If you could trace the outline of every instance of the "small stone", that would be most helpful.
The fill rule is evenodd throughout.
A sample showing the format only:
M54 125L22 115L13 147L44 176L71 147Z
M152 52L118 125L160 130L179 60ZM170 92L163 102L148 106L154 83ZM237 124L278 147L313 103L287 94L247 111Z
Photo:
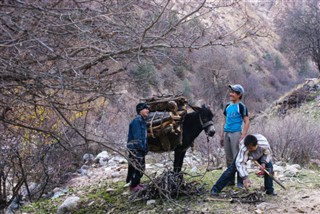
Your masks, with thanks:
M124 164L128 162L127 161L124 157L120 156L116 156L111 159L112 160L120 164Z
M148 206L156 203L156 201L154 200L148 200L146 204Z
M111 192L114 192L116 190L112 188L109 188L105 191L109 193Z
M87 164L93 161L94 159L94 155L89 153L85 153L87 154L84 154L82 159L85 164Z
M78 206L80 201L80 198L76 196L72 196L70 197L69 197L61 204L57 210L57 214L63 214L74 211Z
M256 214L263 214L264 212L262 210L258 209L253 212Z
M196 166L195 166L191 169L191 173L197 173L198 170Z
M128 196L130 194L129 191L125 191L127 192L123 192L122 195L124 196Z
M260 210L264 210L268 209L271 205L272 204L265 202L263 202L257 205L256 206L257 209Z
M90 167L86 165L84 165L80 168L83 170L88 170Z
M88 204L89 207L93 205L95 202L96 201L93 201Z

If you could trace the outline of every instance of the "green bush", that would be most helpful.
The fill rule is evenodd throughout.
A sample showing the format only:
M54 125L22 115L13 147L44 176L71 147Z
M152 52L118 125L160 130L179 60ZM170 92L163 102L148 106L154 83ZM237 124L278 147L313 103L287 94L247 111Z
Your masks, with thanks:
M158 85L158 81L157 76L156 69L153 63L143 63L138 65L131 71L134 80L137 84L138 88L143 91L143 96L148 96L150 91L150 85L156 86Z
M182 66L175 66L173 69L175 75L182 80L185 78L185 70L184 72L185 68Z

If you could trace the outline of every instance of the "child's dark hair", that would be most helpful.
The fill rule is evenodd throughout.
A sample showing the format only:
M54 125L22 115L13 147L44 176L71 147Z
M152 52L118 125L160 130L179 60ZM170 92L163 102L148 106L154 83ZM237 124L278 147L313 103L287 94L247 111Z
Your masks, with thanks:
M255 146L257 145L257 141L258 141L256 137L252 135L247 135L244 140L244 144L246 147L251 146Z

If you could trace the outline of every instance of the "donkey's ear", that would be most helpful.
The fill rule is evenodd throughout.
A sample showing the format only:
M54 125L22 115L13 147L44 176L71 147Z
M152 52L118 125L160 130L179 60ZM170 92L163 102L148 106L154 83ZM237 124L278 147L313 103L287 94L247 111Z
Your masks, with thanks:
M189 106L196 112L200 111L201 107L190 105Z

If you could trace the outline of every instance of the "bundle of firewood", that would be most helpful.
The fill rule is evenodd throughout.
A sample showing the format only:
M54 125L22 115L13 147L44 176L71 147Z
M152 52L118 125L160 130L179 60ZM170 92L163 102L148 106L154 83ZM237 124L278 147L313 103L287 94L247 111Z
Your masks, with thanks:
M169 151L174 149L177 144L181 144L182 140L182 126L185 114L186 114L187 100L185 97L179 96L163 96L159 97L153 97L144 101L149 105L150 109L150 113L147 119L148 133L148 142L150 150L156 152Z
M205 194L206 192L205 184L201 184L200 182L189 179L190 180L183 179L183 172L177 173L167 170L161 174L151 180L145 187L145 188L137 192L136 192L129 196L129 201L134 201L156 199L160 198L169 200L174 198L176 199L182 196L199 196Z

